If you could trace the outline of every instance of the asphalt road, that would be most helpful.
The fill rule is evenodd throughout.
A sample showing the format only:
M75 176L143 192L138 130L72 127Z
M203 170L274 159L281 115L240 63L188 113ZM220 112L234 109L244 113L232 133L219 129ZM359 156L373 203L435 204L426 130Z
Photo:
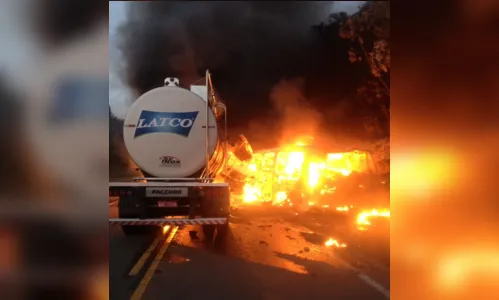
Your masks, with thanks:
M157 236L125 237L119 227L110 226L110 299L180 300L187 299L252 300L309 299L360 299L373 300L389 298L389 252L388 237L381 238L378 233L356 234L345 224L347 219L320 212L297 213L273 208L241 208L236 211L230 225L230 231L226 239L216 239L210 243L206 241L199 226L172 227ZM331 237L347 247L325 246L324 242ZM110 205L110 217L117 217L116 202Z

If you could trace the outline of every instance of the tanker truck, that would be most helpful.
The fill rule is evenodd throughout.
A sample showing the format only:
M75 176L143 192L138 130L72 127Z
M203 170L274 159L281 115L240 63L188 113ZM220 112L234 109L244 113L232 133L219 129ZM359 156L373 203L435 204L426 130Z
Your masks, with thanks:
M209 71L207 71L202 85L191 85L190 90L180 87L178 78L166 78L164 86L153 89L140 96L130 107L124 120L123 131L123 141L130 158L141 171L142 176L116 182L110 181L110 195L119 197L118 206L119 218L109 220L110 225L120 225L125 235L149 233L162 226L171 225L201 225L206 238L226 233L230 211L230 192L227 180L215 180L215 178L224 178L223 174L227 167L229 146L227 139L227 114L226 107L216 96Z

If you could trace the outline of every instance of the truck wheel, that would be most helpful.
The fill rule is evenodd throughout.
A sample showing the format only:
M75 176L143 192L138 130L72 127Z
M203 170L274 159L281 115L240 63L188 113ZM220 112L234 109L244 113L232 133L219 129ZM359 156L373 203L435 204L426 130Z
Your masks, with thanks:
M119 218L138 218L139 214L138 213L138 201L136 197L120 197L118 204L118 210ZM125 225L121 226L123 233L127 236L138 235L151 234L159 230L159 227L155 226L143 226Z
M206 240L211 241L213 240L215 232L216 226L217 225L202 225L202 229Z
M221 225L217 225L217 239L220 240L225 240L228 235L229 229L229 224L228 223Z

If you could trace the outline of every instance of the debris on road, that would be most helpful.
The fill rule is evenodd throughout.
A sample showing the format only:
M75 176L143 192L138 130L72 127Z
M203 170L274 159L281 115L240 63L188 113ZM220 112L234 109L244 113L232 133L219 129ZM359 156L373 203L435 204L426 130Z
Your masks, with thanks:
M325 239L323 236L318 234L314 232L300 232L300 235L308 242L312 244L318 245L322 245Z
M175 264L180 264L190 262L190 259L187 258L181 255L175 254L168 254L168 263Z

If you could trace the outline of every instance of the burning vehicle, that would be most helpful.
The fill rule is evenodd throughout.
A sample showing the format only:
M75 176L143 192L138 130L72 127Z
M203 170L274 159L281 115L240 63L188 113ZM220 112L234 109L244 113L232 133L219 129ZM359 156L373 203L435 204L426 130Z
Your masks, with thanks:
M268 204L280 206L339 207L346 205L369 205L368 194L380 189L386 189L386 181L378 169L369 151L355 149L338 152L328 152L309 143L297 142L282 147L256 152L246 165L244 187L239 200L241 204Z

